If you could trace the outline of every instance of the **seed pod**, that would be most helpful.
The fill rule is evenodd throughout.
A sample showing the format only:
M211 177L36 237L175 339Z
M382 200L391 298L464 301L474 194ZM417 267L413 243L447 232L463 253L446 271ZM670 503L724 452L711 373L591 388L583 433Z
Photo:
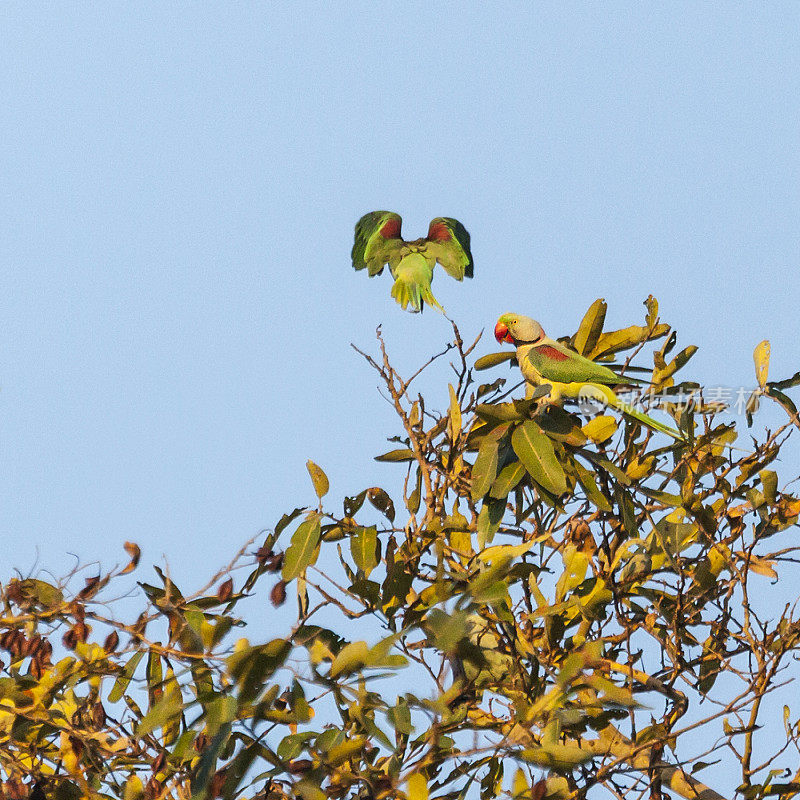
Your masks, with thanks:
M90 629L83 621L77 623L74 627L78 640L82 642L86 642L87 641Z
M232 578L229 578L220 585L217 592L217 598L222 603L226 603L231 599L233 592L233 582Z
M106 719L106 714L102 703L98 701L98 702L94 704L92 711L92 720L95 728L101 728L105 725Z
M78 637L76 632L74 628L70 628L64 635L62 638L62 643L67 649L74 650L76 646L78 641Z
M274 585L270 595L270 599L274 607L279 607L286 601L286 582L282 580Z

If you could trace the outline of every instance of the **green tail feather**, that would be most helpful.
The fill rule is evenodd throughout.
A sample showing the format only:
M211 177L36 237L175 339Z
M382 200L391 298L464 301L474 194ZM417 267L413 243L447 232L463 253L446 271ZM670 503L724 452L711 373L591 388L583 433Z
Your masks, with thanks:
M391 290L391 295L405 310L409 304L414 312L419 312L426 303L444 313L444 310L433 295L429 286L418 283L412 279L404 278L403 274L398 276Z
M392 274L395 279L391 294L405 310L410 303L413 311L417 312L421 311L425 303L443 312L442 308L433 295L430 288L434 261L429 261L423 252L411 252L402 258L400 262L392 270Z
M665 434L679 441L685 441L684 436L680 432L673 428L656 420L649 416L625 404L624 408L619 408L624 414L652 429Z

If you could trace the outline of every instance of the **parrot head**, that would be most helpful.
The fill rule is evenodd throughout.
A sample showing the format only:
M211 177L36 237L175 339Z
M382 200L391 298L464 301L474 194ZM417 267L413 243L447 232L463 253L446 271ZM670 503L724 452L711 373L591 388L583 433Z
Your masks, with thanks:
M507 342L516 345L520 343L533 343L544 337L545 333L538 322L526 316L509 312L500 316L495 326L494 335L498 343Z

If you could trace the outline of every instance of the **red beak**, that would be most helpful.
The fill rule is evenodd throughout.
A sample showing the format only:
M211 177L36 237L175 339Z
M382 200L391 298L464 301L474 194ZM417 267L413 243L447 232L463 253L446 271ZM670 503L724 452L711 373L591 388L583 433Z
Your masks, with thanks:
M502 322L498 322L495 327L494 332L495 337L498 343L502 343L503 341L514 344L514 340L509 331L508 327Z

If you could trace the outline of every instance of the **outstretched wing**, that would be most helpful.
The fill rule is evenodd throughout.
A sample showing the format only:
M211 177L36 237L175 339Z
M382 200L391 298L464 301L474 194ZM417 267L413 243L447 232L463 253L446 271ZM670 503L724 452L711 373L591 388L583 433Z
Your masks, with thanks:
M355 227L355 239L351 254L353 266L356 270L367 268L370 277L381 273L385 264L396 261L403 242L401 238L401 217L396 213L385 211L373 211L361 217Z
M552 341L531 347L527 355L534 368L546 379L563 383L595 383L615 386L625 381L607 367L592 361L574 352L557 342Z
M465 277L473 278L473 261L470 249L470 235L461 223L453 218L437 217L430 222L427 238L431 252L450 276L460 281Z

